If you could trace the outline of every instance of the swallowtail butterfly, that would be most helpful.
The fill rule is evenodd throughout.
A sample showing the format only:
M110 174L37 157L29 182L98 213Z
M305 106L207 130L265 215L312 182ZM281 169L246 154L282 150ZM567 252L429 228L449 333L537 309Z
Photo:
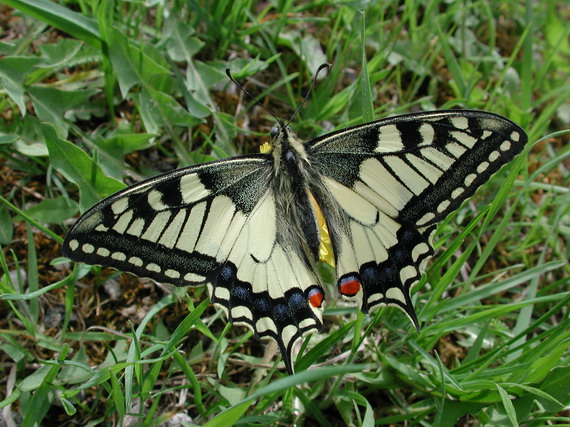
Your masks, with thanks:
M257 337L275 340L279 345L288 373L293 373L292 355L294 344L305 335L322 327L321 311L325 293L315 264L324 256L336 268L337 286L341 295L356 300L364 313L383 306L394 306L403 310L418 327L418 323L410 297L410 290L419 280L426 262L433 254L432 239L438 222L455 210L497 171L523 149L528 137L521 128L506 118L487 112L458 110L417 113L388 118L338 131L304 142L281 122L271 130L270 150L266 153L239 156L175 170L137 183L97 203L77 221L64 240L63 253L72 260L109 266L141 276L180 286L207 285L212 302L223 309L231 322L251 327ZM327 239L333 254L323 255Z

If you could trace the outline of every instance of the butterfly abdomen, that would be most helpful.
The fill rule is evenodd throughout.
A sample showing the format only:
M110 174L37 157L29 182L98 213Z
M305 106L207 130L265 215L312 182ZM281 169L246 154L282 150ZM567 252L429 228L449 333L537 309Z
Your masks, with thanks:
M282 131L274 142L274 159L275 165L274 186L276 198L277 210L282 219L282 224L279 228L282 239L290 246L301 246L313 261L317 261L319 257L320 237L317 218L314 205L310 202L309 180L307 171L310 166L303 143L293 134L289 131Z

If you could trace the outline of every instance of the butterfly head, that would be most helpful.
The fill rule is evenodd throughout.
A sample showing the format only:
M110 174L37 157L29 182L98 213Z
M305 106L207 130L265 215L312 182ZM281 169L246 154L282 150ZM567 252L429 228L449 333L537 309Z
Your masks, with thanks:
M274 139L278 137L280 132L280 126L278 125L274 125L276 126L273 126L269 134L272 139Z

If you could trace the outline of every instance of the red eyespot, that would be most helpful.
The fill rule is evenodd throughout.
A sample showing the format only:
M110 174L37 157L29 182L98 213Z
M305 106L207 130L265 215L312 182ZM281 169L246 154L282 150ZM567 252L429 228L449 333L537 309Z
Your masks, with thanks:
M315 308L320 308L322 304L322 302L324 298L324 294L321 289L317 288L313 288L308 292L308 296L307 298L310 304Z
M354 276L350 276L339 280L338 285L339 290L342 295L349 297L355 296L359 292L360 288L360 281Z

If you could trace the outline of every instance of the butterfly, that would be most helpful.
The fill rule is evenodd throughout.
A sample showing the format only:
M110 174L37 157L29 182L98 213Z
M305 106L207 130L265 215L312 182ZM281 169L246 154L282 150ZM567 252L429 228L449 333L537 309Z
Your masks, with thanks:
M271 140L267 152L218 160L176 170L139 182L105 199L84 213L67 234L62 253L70 259L93 265L103 265L178 286L206 285L212 302L225 311L230 322L249 326L258 338L276 340L288 372L293 373L293 345L306 335L322 328L322 311L326 293L316 267L319 260L327 260L336 270L338 292L344 297L356 301L363 313L385 306L399 307L419 327L410 294L434 252L432 241L438 223L455 210L498 170L522 151L528 138L523 130L509 119L488 112L469 110L453 110L416 113L392 117L344 129L304 142L281 120L270 132Z

